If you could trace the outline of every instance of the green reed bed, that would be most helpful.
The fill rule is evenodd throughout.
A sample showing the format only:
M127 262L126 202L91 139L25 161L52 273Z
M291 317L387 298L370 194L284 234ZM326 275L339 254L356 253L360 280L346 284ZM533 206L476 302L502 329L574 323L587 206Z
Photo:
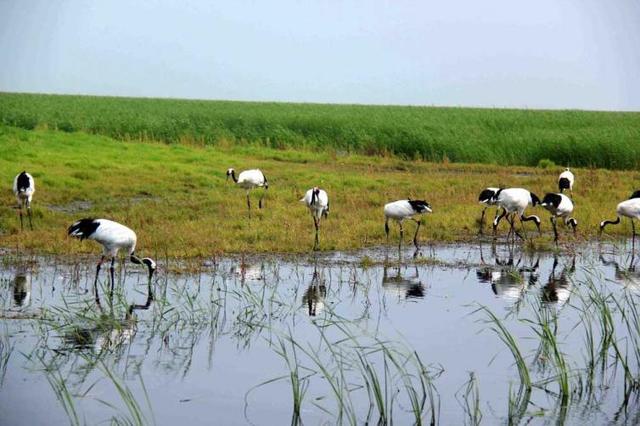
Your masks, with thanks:
M563 165L602 167L616 169L634 169L640 164L640 113L574 111L524 110L394 106L338 105L212 101L0 93L0 123L27 129L46 127L67 132L82 131L125 140L157 140L169 143L192 142L210 145L225 143L256 144L273 148L302 148L326 151L342 150L369 155L391 154L410 159L535 166L544 158Z

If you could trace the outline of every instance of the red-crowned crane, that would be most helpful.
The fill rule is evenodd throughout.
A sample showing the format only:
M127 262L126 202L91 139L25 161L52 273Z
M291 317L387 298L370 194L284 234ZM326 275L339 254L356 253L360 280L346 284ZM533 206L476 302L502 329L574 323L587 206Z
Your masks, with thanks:
M575 178L573 174L568 167L559 175L558 182L558 187L561 194L565 189L570 191L572 196L572 190Z
M507 219L510 224L510 229L507 239L513 233L521 237L514 228L515 216L517 214L522 224L522 229L526 232L524 225L524 221L534 221L540 233L540 221L539 217L535 215L525 216L524 212L528 205L535 206L540 203L540 199L533 193L525 189L519 188L508 188L506 189L500 189L493 197L495 204L503 209L502 213L494 219L493 224L494 235L501 219L506 215Z
M542 200L541 206L548 210L551 214L550 220L553 226L554 236L554 241L557 245L558 240L558 236L556 223L558 217L563 219L565 225L571 225L575 235L577 226L576 218L570 217L574 209L574 205L570 198L563 194L559 193L547 193Z
M385 231L388 243L389 233L389 227L388 223L390 219L397 221L399 225L400 233L400 240L399 245L402 246L403 232L403 227L402 222L407 219L413 220L417 225L413 240L415 246L418 246L417 242L418 232L420 228L421 222L413 217L425 213L431 213L432 211L430 204L423 200L415 200L407 199L405 200L400 200L389 203L384 206L385 224Z
M227 179L231 177L236 185L246 190L247 204L249 212L249 217L251 217L251 213L250 192L252 189L261 187L265 190L259 200L259 208L261 209L263 205L263 199L269 186L267 179L261 170L257 169L254 169L243 171L236 177L235 171L233 168L229 168L226 173Z
M94 284L97 299L97 285L98 277L101 266L107 257L111 257L110 273L111 275L111 288L113 291L114 279L114 270L115 258L121 249L127 253L131 262L137 264L146 266L148 270L148 277L150 281L156 269L156 264L154 260L150 258L139 258L135 255L135 251L137 239L136 233L129 228L119 223L106 219L100 219L86 218L73 223L68 229L68 235L78 238L81 240L88 239L96 241L103 246L103 253L100 260L97 265L96 274Z
M640 190L637 190L632 194L630 198L619 203L616 208L617 214L617 220L605 220L600 223L600 233L602 233L605 227L610 224L619 224L622 216L629 218L631 220L632 228L632 243L635 247L635 237L636 235L634 219L640 219Z
M31 230L33 230L32 220L31 203L33 195L35 191L35 183L33 177L25 171L23 171L14 178L13 185L13 191L17 201L19 210L21 229L22 231L24 229L23 222L23 208L26 208Z
M318 250L319 240L319 231L320 221L322 217L327 217L329 212L329 200L326 191L316 187L314 187L306 192L304 197L299 201L306 205L313 217L315 229L315 237L314 250Z

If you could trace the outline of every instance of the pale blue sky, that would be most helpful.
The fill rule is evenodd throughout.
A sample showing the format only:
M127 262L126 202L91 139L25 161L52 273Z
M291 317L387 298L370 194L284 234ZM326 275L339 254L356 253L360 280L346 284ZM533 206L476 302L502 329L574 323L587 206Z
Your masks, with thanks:
M0 91L271 101L595 109L616 110L640 110L640 0L577 0L327 1L312 0L258 1L121 1L0 0Z

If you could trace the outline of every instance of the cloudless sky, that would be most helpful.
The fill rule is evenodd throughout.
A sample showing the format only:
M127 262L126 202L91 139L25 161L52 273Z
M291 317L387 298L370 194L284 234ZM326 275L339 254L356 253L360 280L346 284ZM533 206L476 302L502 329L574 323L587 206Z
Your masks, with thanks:
M85 0L0 0L0 91L241 100L346 103L640 110L640 0L447 0L404 1L272 0L181 1Z

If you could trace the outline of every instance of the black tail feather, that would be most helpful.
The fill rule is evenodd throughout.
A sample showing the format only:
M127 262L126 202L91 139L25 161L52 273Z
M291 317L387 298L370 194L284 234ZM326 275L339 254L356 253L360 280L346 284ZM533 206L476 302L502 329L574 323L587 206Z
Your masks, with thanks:
M87 238L93 234L98 228L100 224L99 222L92 218L85 218L78 221L71 225L68 229L68 235L78 238L82 240Z

